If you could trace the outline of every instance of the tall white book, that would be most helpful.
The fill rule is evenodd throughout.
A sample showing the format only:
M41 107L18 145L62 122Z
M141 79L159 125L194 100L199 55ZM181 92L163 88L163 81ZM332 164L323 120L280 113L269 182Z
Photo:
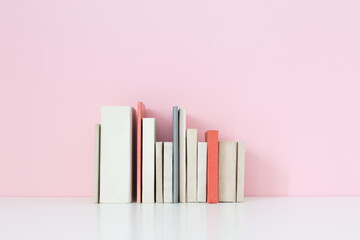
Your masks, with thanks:
M220 141L219 144L219 202L236 202L236 169L237 157L236 159L237 153L237 142L233 141Z
M173 202L173 198L172 185L173 187L172 180L173 176L172 157L172 142L164 142L163 149L164 147L163 156L163 167L164 165L163 172L163 187L164 193L163 191L164 202L167 203L171 203Z
M237 202L243 202L244 200L244 191L245 171L245 143L243 142L238 142L237 162Z
M156 202L159 203L163 202L163 142L156 142L156 185L155 189L156 193Z
M197 161L198 165L197 170L197 202L206 202L206 187L207 179L206 181L207 175L207 142L198 142L198 154Z
M133 199L133 191L132 174L134 165L133 150L133 122L135 111L131 106L103 106L101 109L101 133L100 156L100 203L130 203Z
M94 151L94 161L95 159L94 166L94 197L93 199L94 203L99 203L99 183L100 171L99 173L100 167L99 169L100 163L100 124L96 124L95 127L95 132Z
M184 108L180 108L179 111L179 201L183 203L186 202L186 109Z
M142 203L153 203L155 200L155 151L156 129L156 123L154 118L143 118L142 122L143 126L142 131L143 132L142 139L142 198Z
M187 129L187 175L186 173L187 179L186 196L187 202L196 202L197 196L197 129Z

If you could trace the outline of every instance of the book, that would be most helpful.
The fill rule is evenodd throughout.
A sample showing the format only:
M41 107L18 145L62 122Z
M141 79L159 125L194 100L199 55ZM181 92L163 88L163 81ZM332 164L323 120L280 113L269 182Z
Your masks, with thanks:
M94 203L99 203L99 183L100 171L99 173L100 167L100 130L101 132L100 124L95 124L95 130L94 153L94 161L95 159L94 166L94 197L93 199Z
M197 202L206 202L206 185L207 187L206 181L207 173L206 175L207 167L207 143L205 142L198 142L197 168Z
M101 126L100 163L100 203L127 203L132 202L134 193L133 192L133 167L135 162L133 156L133 122L135 111L131 106L102 106L101 111Z
M184 108L180 108L179 111L179 202L183 202L182 203L186 202L186 109Z
M197 190L197 129L187 129L187 173L187 177L186 196L187 202L196 202Z
M239 202L243 202L244 200L244 191L245 171L245 143L243 142L238 142L237 153L237 197L236 201Z
M142 121L143 125L142 126L142 203L153 203L155 200L155 151L156 129L156 122L154 118L143 118Z
M176 203L178 202L178 182L179 178L178 173L178 165L179 167L178 158L179 155L178 150L178 135L179 131L178 118L178 108L179 107L175 106L173 108L173 202Z
M145 106L142 102L138 102L137 121L137 150L136 179L136 185L137 183L136 190L136 195L137 203L141 203L142 179L141 180L142 172L142 168L141 170L142 164L142 119L145 115Z
M210 203L218 203L218 131L216 130L210 130L205 133L205 140L207 143L207 202Z
M237 154L237 141L220 141L219 144L219 202L236 202L236 176Z
M156 166L155 177L156 185L155 189L156 193L156 202L159 203L163 202L163 142L156 142L156 150L155 148L156 156Z
M164 201L165 203L169 203L173 202L173 165L172 167L173 162L172 158L173 154L172 151L173 147L173 143L171 142L164 142L163 149L164 147L163 162L163 188L164 190L163 195Z

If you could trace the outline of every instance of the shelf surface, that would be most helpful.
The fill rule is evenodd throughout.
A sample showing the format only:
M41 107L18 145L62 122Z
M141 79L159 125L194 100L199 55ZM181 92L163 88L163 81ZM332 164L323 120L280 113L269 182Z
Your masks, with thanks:
M71 239L158 239L291 239L360 239L360 197L279 197L275 198L245 198L245 203L235 203L205 204L201 203L171 204L92 204L90 198L0 198L0 239L33 239L40 240L45 239L60 240Z

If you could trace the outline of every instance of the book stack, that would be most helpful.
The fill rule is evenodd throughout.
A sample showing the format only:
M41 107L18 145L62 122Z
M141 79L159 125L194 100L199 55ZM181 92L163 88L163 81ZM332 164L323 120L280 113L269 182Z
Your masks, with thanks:
M244 202L245 143L236 141L219 141L219 130L210 130L205 133L205 142L198 142L198 129L186 129L186 109L173 106L173 121L172 142L156 142L156 118L146 118L145 105L139 101L137 111L130 106L102 106L101 111L101 124L95 124L95 160L94 203L129 203L133 202L142 203L193 203Z

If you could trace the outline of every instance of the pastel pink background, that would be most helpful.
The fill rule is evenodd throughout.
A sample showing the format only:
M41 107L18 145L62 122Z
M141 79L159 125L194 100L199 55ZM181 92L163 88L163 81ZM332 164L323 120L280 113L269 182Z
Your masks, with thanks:
M360 2L356 0L335 1L321 0L256 0L252 1L220 0L187 0L183 1L163 0L144 1L76 0L53 1L39 0L30 1L0 0L0 127L0 196L91 196L93 191L93 146L94 124L100 122L100 105L136 105L139 99L147 106L147 116L157 118L159 141L171 140L172 105L178 105L187 108L189 128L199 128L199 139L204 142L204 130L219 129L221 140L241 140L246 142L246 196L343 196L360 195Z

